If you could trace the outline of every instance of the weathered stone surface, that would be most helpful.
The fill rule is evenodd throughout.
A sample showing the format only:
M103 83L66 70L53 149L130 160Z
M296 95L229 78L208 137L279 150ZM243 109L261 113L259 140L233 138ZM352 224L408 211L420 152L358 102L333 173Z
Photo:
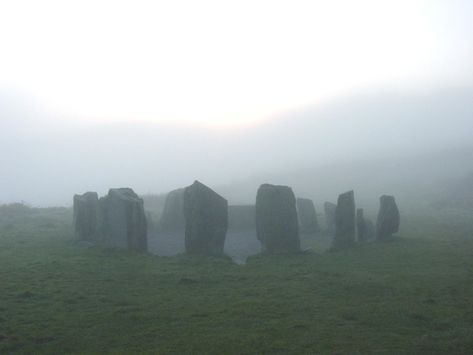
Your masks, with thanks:
M255 230L256 226L255 215L255 205L230 205L228 207L229 229L232 230Z
M131 188L120 188L116 189L110 189L108 195L99 199L99 205L102 240L107 245L120 248L126 248L133 251L143 252L147 252L147 223L143 205L143 201Z
M167 232L172 231L180 231L185 229L184 206L184 188L180 188L172 191L167 194L162 214L160 220L159 226L161 231Z
M74 195L73 200L73 221L75 237L77 240L93 242L97 239L98 227L97 215L98 211L98 196L96 192L87 192L81 195Z
M301 198L297 198L296 202L300 232L305 233L315 233L319 231L319 227L315 207L313 202L311 199Z
M330 202L325 202L324 205L324 211L325 215L327 232L331 235L334 235L335 231L335 217L336 209L337 205Z
M356 228L355 215L355 209L354 192L350 191L339 195L336 209L335 222L336 223L335 230L335 235L332 246L334 250L352 246L355 241L355 232Z
M380 207L377 219L376 228L376 236L378 240L382 240L391 237L394 233L398 232L400 223L400 216L399 211L393 196L384 195L380 197Z
M228 226L228 205L227 200L222 197L205 185L196 180L192 185L186 188L184 192L184 213L186 225L185 230L185 244L186 252L190 254L213 255L219 255L223 254L225 239Z
M263 252L272 254L281 253L296 252L300 250L300 246L299 231L295 197L291 188L287 186L283 186L264 184L258 188L256 200L256 219L257 237L261 242Z

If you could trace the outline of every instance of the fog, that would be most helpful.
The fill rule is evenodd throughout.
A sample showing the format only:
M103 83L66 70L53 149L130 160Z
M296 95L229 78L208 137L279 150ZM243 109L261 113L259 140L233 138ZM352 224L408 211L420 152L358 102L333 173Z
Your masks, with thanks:
M470 139L473 134L473 89L468 87L430 90L383 90L370 91L284 112L254 125L229 128L211 128L199 125L140 122L122 122L95 124L79 124L50 113L32 99L9 93L1 95L2 139L0 143L1 171L0 202L24 201L36 206L71 205L72 194L92 190L103 194L111 187L130 186L139 194L161 193L191 184L196 178L219 191L233 203L253 202L258 185L265 182L290 184L298 194L312 196L317 203L336 198L336 193L351 189L359 190L359 198L406 189L408 195L417 188L425 188L426 184L466 175L473 170L473 146Z
M340 0L290 3L261 1L227 5L212 1L172 3L142 2L140 7L125 1L82 2L80 6L45 0L41 4L31 1L6 2L0 5L0 42L4 54L0 58L0 203L23 201L35 206L71 205L72 195L90 190L104 194L111 187L131 186L138 194L159 194L191 184L196 178L220 192L232 203L252 203L258 185L265 182L290 184L298 194L312 196L318 204L346 189L358 190L357 198L367 199L384 192L410 195L429 184L442 184L447 179L462 178L472 171L473 95L472 1L409 1L385 2L362 0L356 2Z

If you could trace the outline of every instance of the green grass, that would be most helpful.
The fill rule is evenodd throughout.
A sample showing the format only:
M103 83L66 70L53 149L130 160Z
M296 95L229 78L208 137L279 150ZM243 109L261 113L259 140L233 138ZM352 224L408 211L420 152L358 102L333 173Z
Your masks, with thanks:
M244 353L401 354L464 354L473 352L473 218L467 213L451 212L443 216L415 215L403 216L403 229L398 238L389 242L360 244L349 251L251 258L245 266L237 266L225 258L161 257L95 248L86 248L71 241L70 211L63 209L32 209L13 213L0 209L0 353L167 353L240 354Z

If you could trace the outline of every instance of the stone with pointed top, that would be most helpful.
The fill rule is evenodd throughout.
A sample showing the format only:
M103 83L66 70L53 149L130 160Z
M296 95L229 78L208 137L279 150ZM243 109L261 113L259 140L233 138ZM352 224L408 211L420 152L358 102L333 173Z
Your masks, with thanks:
M211 255L222 255L228 226L228 201L208 187L196 180L194 183L185 189L184 194L185 239L185 246L186 252L190 254Z

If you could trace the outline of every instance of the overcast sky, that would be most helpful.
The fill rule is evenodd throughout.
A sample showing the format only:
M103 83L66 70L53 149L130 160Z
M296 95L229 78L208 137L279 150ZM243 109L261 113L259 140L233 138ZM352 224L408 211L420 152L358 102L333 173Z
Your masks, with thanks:
M88 122L145 120L185 124L189 121L210 126L245 124L270 118L282 110L319 102L371 88L384 87L419 89L435 86L451 86L471 84L473 77L473 0L429 0L231 1L62 1L39 1L5 0L0 3L0 88L31 96L60 118Z
M91 190L105 193L109 187L130 186L139 193L164 192L190 184L195 178L216 187L255 176L254 183L277 182L276 172L289 172L319 164L340 164L438 152L470 146L473 133L473 0L427 0L233 1L4 1L0 4L0 203L23 200L36 205L70 204L73 194ZM464 171L473 170L473 157L456 164ZM333 189L358 188L343 178L344 183ZM259 181L259 173L274 177L274 181Z

